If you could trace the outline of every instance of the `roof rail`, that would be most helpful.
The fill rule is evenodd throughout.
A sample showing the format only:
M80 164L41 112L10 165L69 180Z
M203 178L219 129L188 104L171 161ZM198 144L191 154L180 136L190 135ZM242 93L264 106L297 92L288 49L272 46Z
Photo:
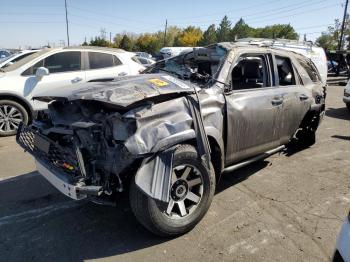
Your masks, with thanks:
M295 40L283 39L275 38L277 39L259 38L244 38L240 39L237 39L236 42L239 43L244 43L252 45L257 45L263 47L283 46L301 46L306 47L311 49L314 45L312 41L301 41Z

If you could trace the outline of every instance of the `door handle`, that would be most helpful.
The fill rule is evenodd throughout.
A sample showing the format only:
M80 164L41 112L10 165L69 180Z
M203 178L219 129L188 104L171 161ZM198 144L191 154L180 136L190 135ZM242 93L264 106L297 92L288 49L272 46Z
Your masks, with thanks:
M303 94L302 93L299 97L300 100L303 101L308 99L309 97L307 95Z
M283 104L283 98L279 97L275 97L271 102L273 106L278 106L282 104Z
M71 80L72 83L77 83L83 80L83 78L77 77Z

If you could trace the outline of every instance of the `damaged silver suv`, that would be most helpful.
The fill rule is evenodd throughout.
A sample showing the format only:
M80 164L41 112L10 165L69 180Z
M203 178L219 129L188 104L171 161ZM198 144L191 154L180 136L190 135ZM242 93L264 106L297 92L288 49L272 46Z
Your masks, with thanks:
M192 229L202 218L210 206L220 175L265 157L280 150L293 139L306 146L315 143L315 133L324 114L325 106L325 89L322 85L318 71L309 59L297 54L268 47L260 47L234 43L222 43L194 49L179 56L159 62L149 68L142 75L119 78L111 82L97 82L82 84L78 90L72 91L63 87L60 92L37 95L36 100L49 103L48 110L39 112L35 121L29 126L20 125L16 141L35 157L38 171L65 195L77 200L88 198L92 201L105 204L116 203L121 192L128 191L132 209L138 221L153 233L163 236L172 236L182 234Z

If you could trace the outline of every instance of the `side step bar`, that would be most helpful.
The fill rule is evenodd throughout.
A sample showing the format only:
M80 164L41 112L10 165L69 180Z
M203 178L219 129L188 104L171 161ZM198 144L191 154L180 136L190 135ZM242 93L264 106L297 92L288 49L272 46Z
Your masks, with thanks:
M228 173L246 166L252 163L266 158L285 149L285 146L283 145L271 150L261 154L252 158L239 163L228 167L223 170L223 173Z

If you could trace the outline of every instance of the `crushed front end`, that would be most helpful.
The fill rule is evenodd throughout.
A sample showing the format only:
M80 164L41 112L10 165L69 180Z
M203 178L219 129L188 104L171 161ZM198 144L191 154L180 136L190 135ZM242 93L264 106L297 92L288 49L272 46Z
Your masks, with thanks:
M92 102L83 101L67 102L55 101L49 105L49 110L39 112L37 119L29 126L20 126L17 135L17 143L35 157L37 168L40 173L60 191L71 198L78 200L88 197L107 200L112 199L114 193L123 191L122 172L135 161L135 157L130 154L123 144L114 138L124 139L130 130L134 128L131 123L123 122L119 113L98 107ZM113 134L116 129L124 133ZM120 124L120 129L114 126Z

